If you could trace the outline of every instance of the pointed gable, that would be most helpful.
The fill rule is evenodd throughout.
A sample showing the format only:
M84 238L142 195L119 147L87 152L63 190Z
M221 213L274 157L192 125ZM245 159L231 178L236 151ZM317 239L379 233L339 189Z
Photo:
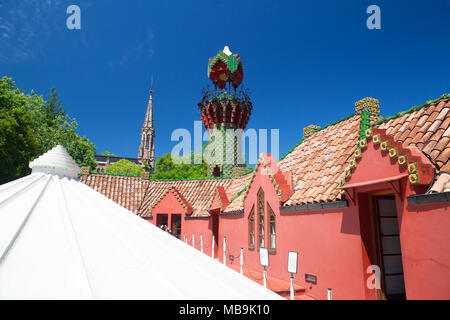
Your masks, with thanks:
M230 203L226 192L224 187L222 186L217 186L210 205L209 210L213 210L220 209L221 212L227 208Z
M345 189L353 202L353 188L386 183L390 184L395 191L400 195L402 194L400 180L407 179L412 186L421 185L428 185L433 181L434 175L434 167L427 157L415 147L405 147L400 143L396 142L392 136L388 135L384 129L373 128L366 130L364 138L359 141L359 146L351 157L345 170L344 176L341 180L341 189Z
M173 186L171 186L152 204L149 209L149 211L153 216L153 211L158 205L162 205L166 208L170 208L171 210L175 212L177 208L183 210L185 215L191 215L193 210L191 206L179 191Z
M255 169L247 185L231 199L230 205L225 212L231 212L243 209L245 201L256 176L258 175L263 175L268 177L278 196L278 201L281 203L287 200L292 196L294 192L292 184L292 178L290 172L285 172L280 169L277 162L275 160L270 154L262 154Z

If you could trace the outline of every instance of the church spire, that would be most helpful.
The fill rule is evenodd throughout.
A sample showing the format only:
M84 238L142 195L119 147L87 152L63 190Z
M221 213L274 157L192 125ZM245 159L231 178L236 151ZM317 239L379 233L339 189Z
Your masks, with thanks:
M153 80L152 82L148 104L143 126L141 130L141 139L138 156L139 162L144 166L144 160L153 172L155 163L154 138L155 132L154 132L153 111L153 101L152 97L153 93Z

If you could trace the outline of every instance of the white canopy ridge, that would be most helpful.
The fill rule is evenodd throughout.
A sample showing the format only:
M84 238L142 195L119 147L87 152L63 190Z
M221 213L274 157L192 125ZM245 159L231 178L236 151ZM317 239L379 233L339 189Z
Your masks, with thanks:
M57 147L33 161L33 171L31 175L0 186L0 299L283 299L279 296L165 232L75 179L76 166L63 147Z

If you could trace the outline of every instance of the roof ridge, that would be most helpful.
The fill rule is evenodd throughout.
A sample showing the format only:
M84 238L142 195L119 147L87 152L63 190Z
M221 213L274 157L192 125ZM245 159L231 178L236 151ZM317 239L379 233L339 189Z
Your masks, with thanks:
M90 171L89 175L106 175L119 176L136 177L142 177L139 175L122 174L114 173L98 172L94 171ZM83 175L84 174L80 174L79 173L78 178Z
M206 180L222 180L231 179L234 177L230 176L225 176L221 177L201 177L193 178L175 179L148 179L148 181L162 182L173 181L187 181Z
M239 178L252 173L255 169L253 168L250 169L252 170L248 170L248 171L243 173L238 176L234 177L232 176L212 177L201 177L193 178L175 179L147 179L150 181L182 181L201 180L217 180L234 179Z
M195 178L175 179L146 179L144 180L151 181L181 181L196 180L200 180L221 179L229 179L234 178L231 176L226 176L222 177L201 177ZM88 174L95 175L107 175L118 176L137 177L141 177L141 175L120 174L115 173L111 173L101 172L92 171ZM82 176L82 174L79 174L78 177Z
M249 186L250 185L246 185L243 189L238 192L237 194L230 198L230 203L232 202L244 192Z
M450 98L450 94L449 93L445 93L440 96L440 97L433 100L427 100L426 102L419 106L414 106L412 107L408 110L400 112L392 116L386 117L384 117L380 116L384 119L371 123L371 127L372 126L378 125L386 121L388 121L399 117L404 115L408 113L411 113L420 109L428 106L442 99Z
M249 170L243 173L236 177L231 176L213 177L203 177L191 178L175 179L177 178L171 179L145 179L143 180L150 181L181 181L202 180L211 180L218 179L216 180L232 179L241 177L251 173L255 170L254 168L250 168ZM120 174L116 173L108 173L104 172L90 171L89 175L107 175L116 176L137 177L141 177L141 175ZM79 173L81 174L78 174L77 178L80 178L83 174Z

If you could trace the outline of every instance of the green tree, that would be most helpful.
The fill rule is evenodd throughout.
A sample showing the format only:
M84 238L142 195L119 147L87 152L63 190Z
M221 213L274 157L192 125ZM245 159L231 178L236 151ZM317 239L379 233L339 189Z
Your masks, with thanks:
M202 160L202 164L195 164L194 159L198 159L202 157L202 153L193 153L189 156L178 157L177 159L173 159L171 153L167 153L166 155L159 157L156 163L154 172L150 178L153 179L180 179L203 178L207 177L207 165L203 157ZM246 160L244 165L246 172L250 172L253 168L247 165L248 161ZM204 151L207 149L205 144L202 149Z
M173 161L171 153L168 153L160 158L159 156L155 166L155 171L151 178L154 179L178 179L201 178L207 176L207 165L203 160L202 164L191 164L194 162L192 161L188 161L192 163L180 163L183 159L186 160L185 157L178 158L178 161ZM191 160L195 157L194 152L191 156Z
M149 172L153 171L152 170L152 169L147 160L144 160L142 164L143 164L143 167L144 171Z
M56 90L52 88L47 100L33 92L27 95L17 88L11 78L3 77L0 81L0 155L1 159L0 170L0 184L28 174L30 170L28 165L33 159L59 144L63 145L79 166L88 166L94 169L97 164L95 160L95 146L85 137L79 136L76 132L78 123L65 113L62 102L58 98Z
M38 148L38 143L33 131L33 125L30 114L26 108L28 97L15 88L13 80L6 78L0 79L0 185L18 177L23 176L29 173L28 161L36 155Z
M100 155L106 156L110 156L117 157L116 155L109 152L110 151L104 151L106 152L102 152Z
M106 167L105 170L108 173L120 174L137 175L141 175L144 170L142 167L130 161L125 159L122 159L117 162Z
M32 103L28 107L34 122L34 127L35 135L39 142L39 146L38 155L44 153L59 144L64 146L80 167L89 167L93 170L97 165L95 158L95 153L96 149L93 143L89 141L86 137L82 137L76 133L78 125L75 119L69 117L64 111L62 102L58 99L58 95L55 88L51 88L51 92L48 96L47 102L40 96L35 95L33 91L31 94Z

